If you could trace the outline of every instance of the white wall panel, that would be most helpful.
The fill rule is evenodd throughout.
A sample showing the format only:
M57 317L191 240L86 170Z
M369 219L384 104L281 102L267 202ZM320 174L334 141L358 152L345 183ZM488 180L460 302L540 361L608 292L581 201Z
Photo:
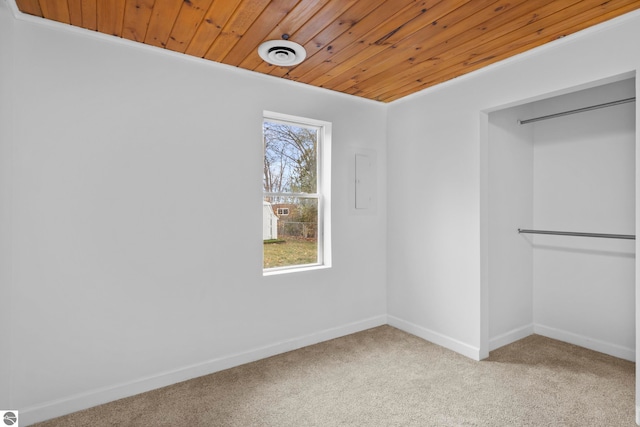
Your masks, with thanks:
M528 124L534 131L534 229L621 234L635 234L635 103L628 103ZM553 331L559 339L565 333L573 343L634 360L635 346L635 241L628 240L542 235L532 235L529 239L534 249L533 262L535 322L538 329ZM534 117L636 96L633 79L534 103Z
M379 159L377 177L386 180L386 109L384 105L247 72L32 18L13 20L12 34L17 56L8 72L6 52L0 60L0 79L14 74L10 107L14 114L14 134L10 142L13 203L13 256L11 342L13 408L19 409L25 423L112 399L251 359L386 322L386 210L362 219L348 215L348 194L352 147L375 150ZM326 270L262 277L262 218L262 113L266 110L333 122L332 191L333 268ZM0 10L0 24L13 19L4 5ZM383 185L376 195L381 204L387 203Z
M12 382L11 374L12 318L15 314L13 307L11 279L11 256L11 242L12 236L11 219L11 144L13 129L13 113L11 104L12 94L12 84L14 77L11 65L14 59L13 42L13 21L9 15L7 5L0 1L0 407L6 410L15 409L11 397L12 392L11 388Z
M489 266L488 270L489 292L489 337L492 349L521 337L523 333L532 332L533 320L533 250L530 242L517 233L517 228L531 228L533 221L533 191L534 169L533 165L534 147L533 130L531 126L520 126L518 119L531 116L532 107L528 106L520 106L489 114L488 165L488 252Z

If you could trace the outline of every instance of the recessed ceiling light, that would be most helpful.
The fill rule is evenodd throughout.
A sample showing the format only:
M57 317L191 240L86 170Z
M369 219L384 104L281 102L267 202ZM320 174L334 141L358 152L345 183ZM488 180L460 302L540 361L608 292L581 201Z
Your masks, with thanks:
M261 58L267 62L279 66L293 66L302 62L306 57L306 52L304 48L297 43L287 40L273 40L262 43L257 50Z

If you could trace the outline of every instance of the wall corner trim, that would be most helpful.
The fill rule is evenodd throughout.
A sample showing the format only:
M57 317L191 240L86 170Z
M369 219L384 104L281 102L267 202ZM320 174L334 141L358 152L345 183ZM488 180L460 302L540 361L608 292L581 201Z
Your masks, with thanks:
M26 15L25 14L21 12L18 8L15 0L4 0L4 2L8 7L12 14L13 14L14 18L19 19L22 15Z
M571 344L633 362L635 362L636 358L635 349L629 348L603 341L591 338L586 336L539 324L534 324L534 333L542 336Z
M472 346L466 343L440 333L431 330L394 316L388 315L388 324L392 326L430 342L441 346L460 354L477 361L482 360L480 348Z
M499 348L517 341L534 334L534 324L529 324L512 330L497 336L490 339L489 344L489 352Z

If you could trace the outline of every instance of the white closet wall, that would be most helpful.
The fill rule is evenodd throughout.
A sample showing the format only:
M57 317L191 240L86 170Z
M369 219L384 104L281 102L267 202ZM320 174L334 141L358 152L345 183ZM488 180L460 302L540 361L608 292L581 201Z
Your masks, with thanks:
M493 349L532 333L537 333L635 361L635 323L634 286L635 264L634 241L578 237L517 234L517 228L603 233L635 234L635 103L630 103L522 125L515 120L536 117L631 97L635 95L634 80L626 80L490 114L489 169L489 328L490 348Z
M490 143L488 147L489 201L488 221L489 277L490 288L489 305L489 325L490 349L494 349L533 333L533 247L515 231L524 224L532 224L533 218L533 128L518 125L518 118L532 115L532 107L528 105L499 111L490 115L489 128Z
M534 228L602 233L635 234L635 103L620 105L533 123L534 141ZM533 239L534 314L536 332L633 360L635 353L635 309L634 292L635 258L634 241L627 240L536 235ZM635 93L633 79L536 103L533 107L536 116L632 97Z

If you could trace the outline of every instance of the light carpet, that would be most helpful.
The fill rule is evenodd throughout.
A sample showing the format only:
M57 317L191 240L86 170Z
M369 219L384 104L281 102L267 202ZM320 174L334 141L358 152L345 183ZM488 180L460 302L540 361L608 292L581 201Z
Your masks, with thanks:
M477 362L389 326L383 326L113 402L42 423L37 427L112 426L235 426L241 427L368 426L635 426L635 364L576 346L535 335L493 351L488 359Z

